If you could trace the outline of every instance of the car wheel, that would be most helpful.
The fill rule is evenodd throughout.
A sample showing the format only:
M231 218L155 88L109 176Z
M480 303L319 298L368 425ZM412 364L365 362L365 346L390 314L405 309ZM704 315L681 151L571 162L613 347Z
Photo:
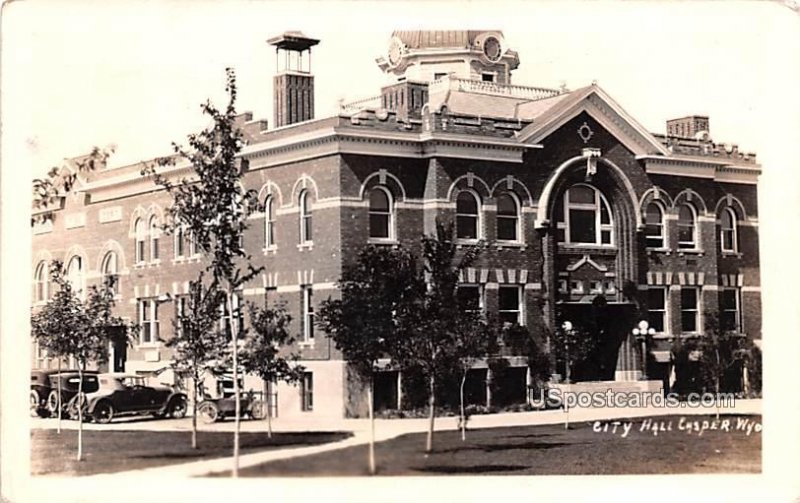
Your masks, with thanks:
M35 390L31 390L30 395L30 417L39 417L39 412L40 398L38 392Z
M209 424L213 423L218 420L219 414L219 410L216 404L212 402L202 402L198 408L197 412L199 416L204 423Z
M59 414L58 405L59 401L58 394L58 390L52 390L48 395L47 400L46 407L49 412L51 416L56 416ZM67 404L63 399L61 400L62 412Z
M253 419L258 420L265 419L267 411L265 402L260 400L256 400L251 404L250 414Z
M179 396L173 399L170 403L167 410L168 410L167 415L175 419L180 419L186 416L187 410L187 403L185 397Z
M68 402L67 407L67 416L73 420L77 420L81 418L85 421L89 419L87 415L87 402L85 394L76 395ZM81 414L79 418L79 406L81 410Z
M114 415L114 409L112 405L107 401L101 401L96 405L94 409L93 416L96 422L100 424L107 424L113 419Z

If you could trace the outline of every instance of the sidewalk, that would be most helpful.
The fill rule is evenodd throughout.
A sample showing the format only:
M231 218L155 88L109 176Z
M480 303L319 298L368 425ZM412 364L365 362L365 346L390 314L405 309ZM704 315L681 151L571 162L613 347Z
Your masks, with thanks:
M680 407L668 408L575 408L566 413L562 410L556 410L475 415L469 419L468 429L558 424L568 421L574 423L590 421L663 415L702 415L715 414L717 409ZM277 419L273 421L273 430L277 432L300 431L351 431L354 437L334 443L298 448L289 448L241 455L239 466L243 468L273 461L316 454L368 443L369 439L369 421L365 419L351 419L284 421ZM220 458L111 474L101 474L81 478L101 480L122 475L126 477L165 478L206 476L211 473L229 471L232 466L232 458ZM404 434L428 431L428 418L414 419L380 419L375 422L376 441L388 440ZM734 409L720 409L720 414L761 414L761 400L738 400ZM458 419L454 417L436 418L435 431L455 430L458 426ZM266 431L266 421L242 421L241 431ZM152 429L152 422L134 423L115 423L116 429ZM202 430L233 431L233 421L211 425L202 425ZM190 429L191 424L183 420L175 429L184 429L184 422Z

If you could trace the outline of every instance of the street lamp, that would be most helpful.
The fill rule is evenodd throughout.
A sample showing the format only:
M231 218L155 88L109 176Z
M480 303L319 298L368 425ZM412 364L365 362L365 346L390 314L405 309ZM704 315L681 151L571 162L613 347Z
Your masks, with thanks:
M564 321L561 326L564 333L565 359L565 383L570 384L571 382L570 360L569 345L569 338L571 335L573 328L573 324L569 321Z
M632 332L638 342L640 342L642 346L642 379L646 380L647 378L646 368L647 352L646 346L647 342L647 335L651 336L655 334L655 329L649 326L648 320L641 320Z

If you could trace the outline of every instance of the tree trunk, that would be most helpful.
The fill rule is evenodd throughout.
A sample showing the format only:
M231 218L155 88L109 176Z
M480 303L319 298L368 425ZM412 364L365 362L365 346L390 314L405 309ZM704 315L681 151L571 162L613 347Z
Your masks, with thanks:
M82 400L83 376L84 364L81 362L78 367L79 377L78 393L76 399L76 404L78 411L78 442L77 461L83 461L82 445L83 421Z
M271 416L272 408L269 381L265 379L264 382L264 402L266 409L266 416L268 428L268 438L272 438L272 431Z
M235 403L235 417L234 436L233 463L232 478L238 478L240 437L240 420L241 408L240 393L238 379L238 332L237 328L238 316L235 320L232 302L232 290L229 286L229 289L226 293L226 298L228 305L228 310L230 317L230 322L233 352L233 383Z
M198 376L195 374L192 379L193 395L192 400L193 404L192 423L192 436L191 441L192 445L192 449L197 449L197 412L198 408L197 404L198 392L197 394L198 382Z
M374 381L372 377L370 377L370 381L368 387L369 413L370 429L369 458L369 473L373 476L376 472L374 443L375 445L374 405Z
M430 453L432 451L433 443L433 435L435 419L435 377L432 371L429 380L429 426L426 443L426 453Z
M57 401L57 406L56 410L57 416L57 433L60 434L61 432L61 426L62 404L62 399L61 392L62 394L61 379L61 357L59 357L57 363L58 378L57 379L57 394L58 392Z
M466 420L464 398L464 388L468 370L465 369L462 376L460 387L460 417L461 433L462 443L466 438L465 434L466 428Z

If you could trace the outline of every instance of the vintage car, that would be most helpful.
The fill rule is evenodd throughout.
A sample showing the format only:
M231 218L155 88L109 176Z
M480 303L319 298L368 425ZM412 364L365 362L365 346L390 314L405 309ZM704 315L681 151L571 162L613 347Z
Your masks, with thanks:
M208 398L204 400L199 404L197 409L198 415L204 423L208 424L223 420L228 416L235 416L235 400L234 396L225 396L221 398ZM262 399L262 393L252 391L240 393L240 417L249 417L256 420L265 418L267 413L266 403Z
M52 369L33 369L31 373L30 408L31 416L47 417L56 415L58 411L58 398L59 380L61 385L61 399L62 413L66 412L68 403L78 393L79 375L78 371L68 369L60 371ZM83 376L83 391L88 394L98 390L97 370L86 370Z
M168 386L148 386L143 376L129 374L110 373L98 375L99 388L96 392L83 395L82 403L84 412L83 416L88 420L92 419L98 423L107 423L116 417L127 415L141 415L150 414L160 417L182 418L186 415L187 407L187 398L185 394ZM76 397L70 403L70 416L75 417L77 412L78 398Z

